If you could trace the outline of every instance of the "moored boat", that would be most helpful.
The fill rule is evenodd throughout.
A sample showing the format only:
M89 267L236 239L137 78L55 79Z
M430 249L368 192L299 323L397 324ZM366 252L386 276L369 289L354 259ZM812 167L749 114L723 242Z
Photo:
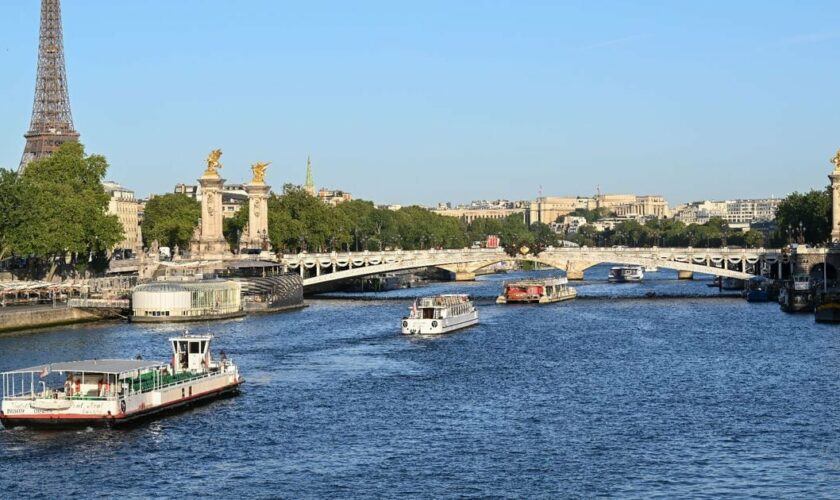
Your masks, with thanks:
M815 298L815 321L819 322L834 323L840 323L840 288L835 287L831 287L817 291Z
M107 359L54 363L2 373L2 402L0 406L0 423L7 428L18 426L50 428L111 427L123 425L209 400L237 393L243 381L236 365L222 354L219 361L212 360L209 349L212 339L210 335L184 335L170 339L173 355L170 363L131 359Z
M727 277L723 277L720 282L720 290L727 291L740 291L744 289L745 285L745 281L737 278Z
M430 297L424 297L413 303L409 315L402 319L402 333L409 335L434 335L447 333L474 325L478 323L478 312L467 294L447 294Z
M778 299L781 310L787 312L810 312L814 310L814 296L813 283L809 275L798 275L789 280L785 281L780 291Z
M508 282L504 284L504 292L496 300L496 304L519 303L537 303L541 304L557 302L572 299L576 297L576 290L568 285L568 279L560 277L551 277L553 278L523 280Z
M610 269L608 276L608 281L613 283L636 282L642 281L644 277L644 267L637 265L623 265L621 266L615 266Z
M746 290L745 291L745 297L748 302L766 302L770 300L770 289L772 281L766 278L759 276L757 276L750 279Z

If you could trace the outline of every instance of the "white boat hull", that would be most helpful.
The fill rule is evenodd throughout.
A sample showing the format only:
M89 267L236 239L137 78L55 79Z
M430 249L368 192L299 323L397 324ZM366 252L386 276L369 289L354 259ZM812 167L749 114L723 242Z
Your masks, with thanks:
M437 319L404 318L402 321L402 333L408 335L438 335L448 333L478 324L478 314L475 310L465 314L449 318Z

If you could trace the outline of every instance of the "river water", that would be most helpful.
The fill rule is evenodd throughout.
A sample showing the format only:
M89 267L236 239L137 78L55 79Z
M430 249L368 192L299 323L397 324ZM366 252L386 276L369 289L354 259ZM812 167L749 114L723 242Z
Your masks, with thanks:
M669 271L650 274L644 284L608 285L604 266L588 271L577 300L548 306L497 306L492 302L506 276L489 276L472 283L449 283L379 294L355 294L310 301L310 307L296 312L189 326L194 333L214 332L216 352L223 348L240 366L247 381L241 395L124 430L41 432L20 429L0 430L0 489L5 497L153 497L195 496L318 498L353 497L658 497L697 496L832 497L840 494L840 327L815 324L811 315L786 315L774 304L749 304L739 298L723 298L703 281L681 282ZM111 323L70 327L0 337L0 371L52 361L143 355L147 359L168 359L169 327ZM399 335L399 321L416 295L466 291L478 298L481 325L440 338L418 339Z

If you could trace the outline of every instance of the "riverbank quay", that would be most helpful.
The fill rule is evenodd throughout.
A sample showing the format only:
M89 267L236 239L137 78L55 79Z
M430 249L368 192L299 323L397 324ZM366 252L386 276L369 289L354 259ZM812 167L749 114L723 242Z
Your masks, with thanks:
M94 311L61 305L53 305L13 306L0 308L0 333L59 326L80 323L93 322L102 320L120 318L117 314L110 312Z

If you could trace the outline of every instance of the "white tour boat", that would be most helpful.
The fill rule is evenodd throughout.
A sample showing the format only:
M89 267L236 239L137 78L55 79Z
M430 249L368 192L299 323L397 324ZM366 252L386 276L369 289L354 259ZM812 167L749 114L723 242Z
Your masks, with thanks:
M630 282L639 282L643 280L644 276L644 267L637 265L623 265L621 266L616 266L611 268L609 272L608 279L609 282L617 283Z
M462 294L451 294L431 297L424 297L414 303L410 310L410 314L402 320L402 334L428 335L441 334L472 326L478 323L478 313L468 295Z
M208 400L237 393L243 381L236 365L222 354L219 361L212 360L209 349L212 335L185 335L169 339L174 353L170 364L139 359L108 359L55 363L2 373L2 402L0 406L0 423L7 428L18 426L57 428L90 427L114 427Z

